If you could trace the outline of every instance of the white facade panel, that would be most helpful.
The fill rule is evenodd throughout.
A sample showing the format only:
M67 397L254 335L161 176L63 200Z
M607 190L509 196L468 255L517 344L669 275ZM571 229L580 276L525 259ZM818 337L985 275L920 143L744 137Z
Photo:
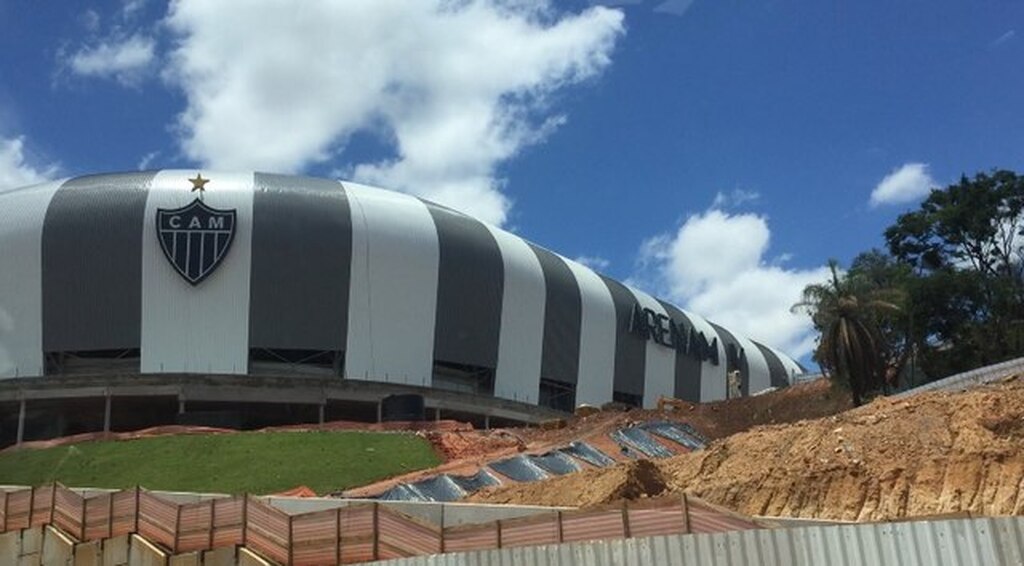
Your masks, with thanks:
M576 388L576 404L600 405L611 400L613 395L617 321L615 307L611 294L606 285L597 274L585 266L566 258L562 258L573 273L580 291L582 317L580 343L578 380Z
M425 204L412 196L343 182L350 204L353 225L351 278L345 372L347 378L429 386L432 381L434 337L439 265L439 247L435 224Z
M0 378L44 375L44 366L42 340L42 230L48 205L63 181L58 181L36 186L0 192Z
M252 174L204 172L203 176L209 179L202 199L205 204L215 209L236 210L236 225L233 243L218 268L206 279L194 287L178 274L165 256L158 241L156 225L157 210L180 208L192 202L199 193L192 191L192 183L188 180L197 174L191 170L167 170L156 175L147 199L143 225L139 227L143 238L142 283L141 369L143 373L171 372L245 374L248 368L249 301L254 178Z
M497 243L502 256L504 268L503 293L498 358L495 376L495 396L529 403L538 401L542 354L546 293L544 275L536 255L525 241L501 229L485 224Z
M771 387L771 381L770 370L767 361L759 348L749 339L730 330L740 345L743 349L747 361L749 373L749 386L748 393L752 394L760 392Z
M719 362L718 366L707 360L701 362L701 402L727 399L727 368L724 342L710 324L703 317L684 310L685 314L698 332L703 333L709 342L717 338L719 357Z
M660 396L674 397L676 350L658 343L653 339L646 342L643 408L655 408ZM668 318L668 314L660 303L648 294L631 287L629 288L640 306Z

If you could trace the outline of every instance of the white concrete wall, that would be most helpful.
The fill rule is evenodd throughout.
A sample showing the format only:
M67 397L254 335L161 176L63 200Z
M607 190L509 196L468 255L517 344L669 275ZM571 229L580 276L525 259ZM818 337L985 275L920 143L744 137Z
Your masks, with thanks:
M38 376L44 373L42 338L42 239L43 219L51 199L63 181L58 181L31 188L3 192L2 206L0 206L0 377Z
M365 379L423 386L431 385L439 263L439 244L435 225L425 203L408 195L374 189L348 182L344 185L352 213L352 256L345 372L348 379Z
M503 296L497 368L495 374L495 396L530 403L536 403L539 395L539 389L543 341L546 294L544 275L538 259L525 241L503 230L485 224L501 250L504 267Z
M561 258L573 273L580 291L581 301L581 325L578 378L576 389L576 405L585 404L600 405L612 399L613 392L617 325L615 306L610 292L605 284L595 272L571 259Z
M192 171L163 171L154 178L147 200L142 233L143 240L141 348L141 369L144 374L165 372L246 374L248 370L249 291L250 286L253 191L253 174L211 173L203 201L213 208L237 210L235 234L231 249L216 272L197 286L192 286L179 275L163 255L153 224L158 208L173 209L188 205L197 195L189 190Z

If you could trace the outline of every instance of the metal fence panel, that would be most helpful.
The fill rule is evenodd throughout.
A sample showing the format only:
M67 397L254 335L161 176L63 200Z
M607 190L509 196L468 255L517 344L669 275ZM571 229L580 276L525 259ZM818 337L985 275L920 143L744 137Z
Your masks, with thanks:
M892 397L899 398L926 391L949 390L959 390L973 386L996 381L1012 374L1024 374L1024 357L968 371L931 382L897 394Z
M1024 517L933 520L893 523L819 525L770 530L753 530L568 543L564 544L415 557L374 563L383 566L502 566L506 565L527 566L628 566L654 564L689 566L728 566L740 564L815 566L823 564L841 564L845 566L872 566L879 565L922 566L938 564L953 566L981 566L1018 565L1024 563Z

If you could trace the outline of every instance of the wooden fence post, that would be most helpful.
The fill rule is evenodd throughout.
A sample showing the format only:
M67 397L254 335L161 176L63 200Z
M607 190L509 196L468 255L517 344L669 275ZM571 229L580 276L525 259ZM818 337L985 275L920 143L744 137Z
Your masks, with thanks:
M683 493L681 498L683 519L684 533L688 534L691 533L691 528L689 510L688 502L687 497L685 493Z
M341 537L341 506L336 509L335 519L336 523L335 522L336 556L335 563L339 565L342 564L341 560L342 556L341 549L342 544Z
M623 500L622 505L622 510L621 510L623 526L624 538L631 538L631 531L629 522L628 507L628 502L625 500Z
M2 523L0 523L0 533L4 533L7 532L8 514L8 492L3 490L0 494L2 494L3 502L2 506L3 510L3 514Z
M292 515L288 515L288 527L287 550L287 561L286 566L292 566L293 562L293 549L294 545L293 522L294 517Z
M87 504L88 500L82 495L81 502L81 513L79 525L80 525L79 542L85 542L87 520ZM54 502L55 500L55 491L54 493ZM51 515L51 524L52 522L52 513Z
M113 538L113 525L114 505L113 500L114 494L113 492L108 494L108 506L107 521L108 525L107 534L107 538Z
M51 485L51 499L50 503L49 524L54 524L54 519L56 503L56 489L57 485L55 483ZM84 517L83 520L84 523Z
M172 550L174 554L178 554L181 525L182 504L177 504L176 511L174 529L174 534Z
M242 522L242 526L241 545L246 547L247 541L248 519L248 504L249 496L247 493L242 495L242 514L241 518Z
M135 490L134 507L134 511L133 528L132 533L138 533L139 529L139 521L141 513L140 504L140 486L136 485Z
M216 516L215 508L216 508L217 499L210 499L209 527L208 534L207 550L212 550L214 543L214 535Z
M563 514L561 510L556 510L557 530L557 539L558 543L564 542L563 529Z
M443 554L446 552L445 547L445 514L446 504L441 502L440 506L440 510L439 541L440 553Z
M502 535L501 520L499 519L495 522L496 526L497 540L497 548L500 549L502 548Z
M29 527L33 526L33 517L34 509L35 491L36 489L33 485L30 489L30 497L28 515L28 525Z
M372 544L373 560L379 560L379 504L374 501L373 505L372 526L373 524Z

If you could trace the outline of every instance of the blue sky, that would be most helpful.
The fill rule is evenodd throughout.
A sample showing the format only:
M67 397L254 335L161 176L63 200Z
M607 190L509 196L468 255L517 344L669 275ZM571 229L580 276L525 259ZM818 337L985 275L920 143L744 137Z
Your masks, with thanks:
M822 1L651 0L625 3L518 1L430 2L425 0L266 2L41 2L0 0L0 188L82 173L172 167L270 170L350 179L410 192L460 208L562 253L802 357L813 344L807 321L788 312L804 284L821 278L828 257L847 263L857 253L883 244L881 233L901 212L915 206L927 189L993 167L1024 169L1024 0Z

